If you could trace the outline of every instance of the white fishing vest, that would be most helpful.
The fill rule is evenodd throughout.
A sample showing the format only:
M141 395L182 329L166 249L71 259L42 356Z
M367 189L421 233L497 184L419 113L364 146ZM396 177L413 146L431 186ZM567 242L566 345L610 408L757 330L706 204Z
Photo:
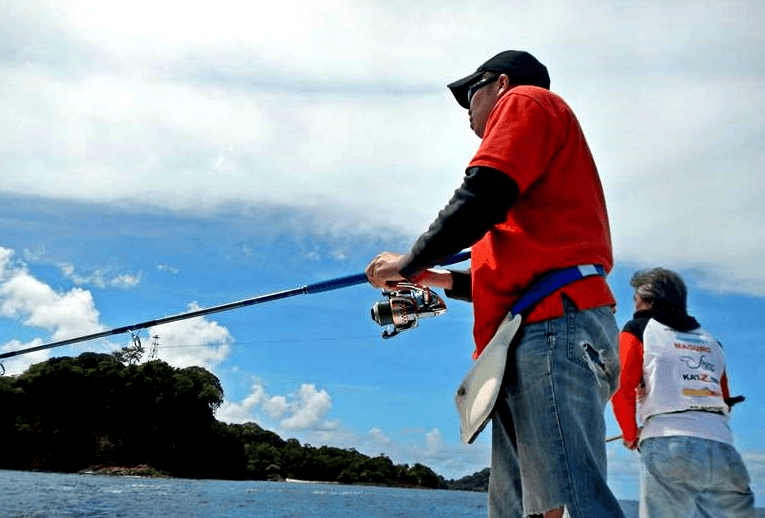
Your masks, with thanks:
M721 384L721 377L724 371L724 355L720 345L715 338L701 328L688 332L679 332L651 318L646 326L643 336L644 359L643 364L643 376L646 386L646 396L639 404L640 415L643 422L653 415L695 410L716 412L727 414L728 408L723 398Z

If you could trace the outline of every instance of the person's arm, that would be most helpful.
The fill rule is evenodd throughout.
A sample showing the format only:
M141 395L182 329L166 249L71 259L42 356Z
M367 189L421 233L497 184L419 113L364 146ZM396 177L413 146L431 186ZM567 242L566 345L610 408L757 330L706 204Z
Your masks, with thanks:
M624 444L631 449L636 448L639 437L639 431L636 419L636 391L642 380L643 350L642 342L632 333L621 331L619 338L619 343L621 371L619 388L612 398L612 405L615 417L622 431Z
M507 218L507 212L518 197L518 186L509 176L500 171L485 167L472 167L467 170L462 185L457 189L449 202L440 212L427 231L418 238L410 250L402 259L400 266L400 273L407 278L422 270L435 265L440 260L471 246L481 239L490 229Z
M729 384L727 373L728 372L724 370L720 381L723 399L728 407L729 413L735 405L745 401L745 397L743 395L733 396L730 395Z
M430 268L416 274L410 279L415 283L431 287L436 287L444 289L445 295L450 298L468 302L472 302L472 290L470 270L450 270L434 269Z
M728 412L732 411L733 406L742 402L746 399L743 395L735 396L730 395L728 375L726 370L723 370L720 380L720 384L723 398L725 402L728 407ZM722 344L718 343L722 348Z
M454 282L453 272L450 270L431 268L422 271L410 278L411 281L417 284L425 286L441 288L447 291L452 290Z
M452 270L452 284L451 288L445 290L445 295L451 298L468 302L472 302L472 279L470 269L460 271Z
M500 171L485 167L472 167L467 170L463 182L445 208L441 210L429 229L418 238L409 252L403 256L388 252L381 253L372 260L365 270L370 282L375 287L382 288L391 283L405 279L417 280L417 274L437 264L443 259L475 244L494 226L507 218L507 212L518 197L518 186L510 177Z

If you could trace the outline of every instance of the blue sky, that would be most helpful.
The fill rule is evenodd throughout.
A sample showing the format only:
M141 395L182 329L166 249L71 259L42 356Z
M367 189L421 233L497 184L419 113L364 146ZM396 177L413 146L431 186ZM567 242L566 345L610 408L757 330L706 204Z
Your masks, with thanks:
M472 71L486 58L509 47L531 50L550 68L553 90L564 96L578 114L601 172L610 214L617 266L608 280L618 297L620 326L631 316L630 276L636 268L660 265L680 271L690 287L690 311L725 344L732 392L747 395L730 422L750 472L759 506L765 499L765 438L761 426L765 353L760 337L765 314L765 208L761 205L765 104L762 24L765 8L761 2L648 2L624 6L606 2L539 2L520 7L501 2L418 1L386 5L371 1L189 2L139 0L119 5L97 1L11 0L0 4L0 164L0 314L2 351L27 347L360 272L378 250L404 251L450 197L478 143L445 84ZM221 379L227 398L217 417L232 422L255 421L285 437L388 455L397 463L423 462L449 478L470 474L489 465L488 433L471 446L460 445L452 393L471 363L470 305L448 300L449 313L386 342L368 312L381 293L367 285L299 297L158 327L140 334L145 345L159 335L159 357L177 366L202 364ZM635 455L615 443L609 446L610 480L619 498L636 498L638 465ZM10 374L51 356L113 350L129 343L129 335L17 357L3 362ZM608 408L609 433L619 433Z

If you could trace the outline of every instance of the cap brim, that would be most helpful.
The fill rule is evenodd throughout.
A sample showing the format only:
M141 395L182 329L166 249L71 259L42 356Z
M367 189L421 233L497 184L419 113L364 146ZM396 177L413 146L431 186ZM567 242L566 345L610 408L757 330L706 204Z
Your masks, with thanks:
M485 72L481 71L478 71L459 80L453 82L447 85L453 94L458 103L465 109L469 109L470 106L467 97L467 89Z

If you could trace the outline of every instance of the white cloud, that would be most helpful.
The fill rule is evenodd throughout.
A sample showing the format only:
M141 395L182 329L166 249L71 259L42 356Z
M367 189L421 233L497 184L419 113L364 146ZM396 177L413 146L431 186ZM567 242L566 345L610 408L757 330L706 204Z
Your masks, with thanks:
M273 396L264 401L263 402L263 409L271 419L279 419L286 412L289 407L286 396Z
M142 276L142 271L137 274L120 274L116 276L109 280L107 285L110 286L122 289L127 289L132 288L139 284Z
M338 426L339 421L327 421L325 418L332 405L331 397L326 390L317 390L314 384L302 383L299 392L291 395L291 401L288 406L287 410L291 415L280 422L281 427L287 430L304 430L308 429L331 430Z
M52 341L66 340L73 337L101 332L106 328L99 322L99 313L95 306L91 293L78 287L67 291L57 291L31 274L24 263L14 261L14 251L0 246L0 316L20 323L24 326L45 330L50 333ZM46 349L12 357L4 360L6 369L10 373L20 373L33 364L47 360L51 351ZM44 342L42 338L35 338L27 342L14 339L2 345L1 352L9 352L41 346Z
M242 423L255 421L254 414L258 406L262 403L266 396L265 391L261 385L257 383L252 386L249 394L240 402L225 400L218 409L216 413L216 418L222 422L233 423Z
M425 442L427 446L425 453L431 455L435 454L441 450L444 444L443 438L439 430L434 428L429 432L425 434Z
M90 285L99 288L106 288L111 287L121 289L128 289L133 288L140 283L142 276L142 271L136 274L116 273L112 273L112 268L108 267L100 268L96 269L89 273L84 275L76 272L75 266L70 263L61 263L58 266L64 277L70 280L75 284L80 285Z
M46 251L44 245L40 245L34 250L24 249L22 254L26 262L37 262L43 260L46 254Z
M4 280L7 274L7 270L12 266L12 261L14 253L13 250L2 247L0 247L0 280Z
M278 396L278 395L269 398L263 401L263 409L270 418L277 420L283 416L288 409L289 405L285 396Z
M217 3L142 0L127 6L90 0L32 0L7 4L0 30L11 45L0 61L4 95L0 101L0 119L9 132L0 144L0 157L9 173L0 177L0 191L81 200L155 205L196 214L231 206L287 205L295 212L309 209L319 232L366 233L393 230L412 235L425 227L451 194L478 141L469 133L466 114L456 106L443 85L470 70L491 54L509 46L529 48L549 65L554 85L579 115L602 173L609 205L617 259L622 263L661 264L675 269L698 270L714 289L765 295L765 274L756 266L765 251L765 209L759 201L760 172L765 164L765 104L761 25L765 12L762 2L705 2L702 10L695 2L573 5L551 2L520 7L495 0L473 7L454 2L415 1L404 7L361 0L288 1L268 4L227 0ZM127 276L121 282L128 287L138 279Z
M305 431L330 431L338 429L340 420L326 420L327 415L332 405L332 398L326 390L318 390L314 384L308 383L302 383L298 391L284 395L269 395L261 383L257 381L252 385L248 394L241 402L224 401L217 413L217 418L223 422L240 423L251 421L262 423L264 427L274 428L277 432L290 437L296 432Z
M200 366L212 371L219 364L228 357L234 339L228 329L204 317L196 317L172 322L149 328L148 332L152 339L158 341L157 358L162 360L176 367ZM196 303L190 303L187 310L189 312L201 309Z
M388 446L394 443L392 441L380 428L371 428L368 433L369 438L374 442L378 444Z
M88 291L78 288L74 288L66 292L58 292L48 285L31 275L23 264L11 265L10 262L13 252L7 249L1 249L2 273L0 284L0 316L21 321L24 325L44 329L51 332L53 340L60 340L80 335L101 332L104 328L98 321L99 313L95 307L92 295Z
M158 264L156 267L158 271L163 272L167 272L172 274L176 274L180 273L180 269L166 264Z

